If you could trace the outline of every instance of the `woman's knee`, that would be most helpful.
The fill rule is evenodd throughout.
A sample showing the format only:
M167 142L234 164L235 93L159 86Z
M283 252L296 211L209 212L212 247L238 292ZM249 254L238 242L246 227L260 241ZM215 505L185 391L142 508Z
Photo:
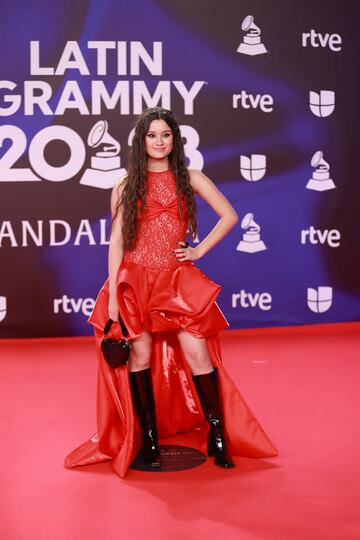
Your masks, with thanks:
M194 349L189 351L188 349L186 357L188 361L194 372L204 371L208 371L212 364L208 354L206 350L200 349Z
M131 372L139 371L150 368L150 358L149 358L143 356L139 357L135 357L132 355L130 355L129 360L129 368Z
M184 355L191 368L194 373L203 372L207 372L211 369L212 363L208 351L205 339L196 338L188 333L183 331L178 333L179 340L183 350Z
M129 358L129 365L130 371L139 371L143 369L147 369L150 365L151 351L152 341L150 332L144 331L137 339L133 341Z

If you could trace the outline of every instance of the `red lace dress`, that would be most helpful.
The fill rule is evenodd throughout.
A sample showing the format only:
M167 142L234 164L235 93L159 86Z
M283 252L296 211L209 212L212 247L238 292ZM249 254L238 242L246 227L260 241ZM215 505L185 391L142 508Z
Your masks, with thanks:
M232 455L252 457L268 457L278 455L276 450L222 365L218 332L229 325L215 300L222 287L210 279L191 261L178 262L171 251L179 246L176 242L186 240L187 214L183 206L183 220L179 209L174 173L169 170L161 173L148 172L146 208L143 217L139 212L140 226L134 249L125 253L117 275L117 295L120 313L129 332L130 339L136 338L144 327L152 333L152 347L151 366L156 406L159 440L199 428L204 428L200 446L205 449L207 428L192 380L190 369L185 359L176 334L176 330L183 329L199 338L205 338L212 363L218 370L220 391L229 450ZM110 460L116 473L123 478L140 447L140 429L133 412L127 365L113 371L104 360L100 348L103 330L108 317L108 279L100 291L92 314L89 320L94 326L99 361L97 399L97 433L73 452L65 459L65 467L71 467ZM120 331L118 324L114 334Z

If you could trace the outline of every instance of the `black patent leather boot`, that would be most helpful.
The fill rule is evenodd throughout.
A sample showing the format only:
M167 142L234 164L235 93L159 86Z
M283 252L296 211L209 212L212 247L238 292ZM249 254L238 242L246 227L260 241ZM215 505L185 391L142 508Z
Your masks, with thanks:
M158 444L158 439L156 423L155 405L150 367L143 370L135 372L129 372L130 385L132 394L133 405L141 427L142 435L142 441L141 454L144 460L151 468L158 469L160 466L160 454Z
M208 456L214 456L214 464L223 468L232 468L235 466L227 451L223 427L223 421L220 404L217 377L216 367L211 373L200 375L192 375L193 380L197 391L204 415L210 426L208 437Z

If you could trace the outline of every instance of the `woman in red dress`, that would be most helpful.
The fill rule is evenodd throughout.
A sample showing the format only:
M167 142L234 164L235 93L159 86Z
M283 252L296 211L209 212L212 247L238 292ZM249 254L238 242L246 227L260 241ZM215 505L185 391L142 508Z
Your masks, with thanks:
M161 465L158 440L208 425L207 453L214 456L214 464L224 468L232 468L234 464L230 455L253 457L277 456L276 450L222 365L218 333L229 325L215 300L222 287L214 282L194 264L219 242L237 223L238 217L234 209L209 178L199 171L186 169L183 142L178 124L172 112L161 108L152 108L144 111L137 122L129 158L128 174L116 183L111 194L112 227L108 258L109 276L99 294L90 321L94 325L99 361L97 399L97 431L94 436L70 454L65 461L66 467L111 460L115 471L123 478L139 450L150 467L157 470ZM132 345L128 365L112 370L105 361L99 348L107 318L117 321L119 312L126 325ZM186 241L187 232L193 240L197 233L195 193L203 198L219 216L219 222L202 241L192 248ZM120 324L113 325L113 337L121 335Z

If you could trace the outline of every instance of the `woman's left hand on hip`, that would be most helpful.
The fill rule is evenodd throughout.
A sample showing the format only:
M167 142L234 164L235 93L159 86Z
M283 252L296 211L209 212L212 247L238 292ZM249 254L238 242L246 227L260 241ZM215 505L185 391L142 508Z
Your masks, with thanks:
M173 254L175 258L176 258L178 262L182 262L188 260L192 261L196 260L200 258L197 247L193 247L189 246L188 242L180 241L177 242L177 244L182 247L173 250Z

